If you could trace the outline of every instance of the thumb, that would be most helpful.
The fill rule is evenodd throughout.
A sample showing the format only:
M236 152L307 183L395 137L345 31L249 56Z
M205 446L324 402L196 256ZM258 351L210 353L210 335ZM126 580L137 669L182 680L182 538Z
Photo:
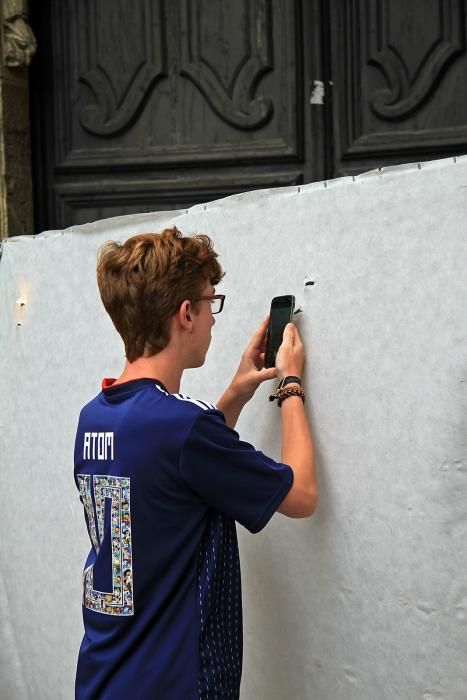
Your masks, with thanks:
M261 382L273 379L277 377L278 373L277 369L275 367L271 368L263 368L259 373L259 377L261 381Z
M289 323L285 326L283 336L283 343L286 345L291 346L294 344L295 336L295 327L293 323Z

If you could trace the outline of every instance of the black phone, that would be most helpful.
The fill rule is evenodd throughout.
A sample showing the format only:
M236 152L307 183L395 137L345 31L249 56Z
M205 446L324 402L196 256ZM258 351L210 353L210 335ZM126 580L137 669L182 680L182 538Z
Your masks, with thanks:
M278 350L283 340L283 334L286 324L291 322L294 314L295 298L293 295L285 295L272 298L267 335L264 368L275 367L275 361Z

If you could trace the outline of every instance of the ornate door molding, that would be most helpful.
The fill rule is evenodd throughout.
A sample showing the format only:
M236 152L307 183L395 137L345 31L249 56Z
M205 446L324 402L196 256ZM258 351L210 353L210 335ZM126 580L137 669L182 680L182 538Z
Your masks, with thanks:
M397 46L397 37L391 34L389 18L390 11L389 0L380 0L376 2L369 2L370 20L368 27L369 41L369 49L368 64L378 66L385 78L389 87L374 90L369 101L375 114L384 119L399 119L407 116L420 107L430 95L452 61L465 51L463 12L463 0L453 0L449 2L438 0L439 22L437 34L433 36L431 44L423 55L419 56L417 65L410 69L404 60L403 47Z
M156 41L151 33L154 14L162 22L162 0L146 0L139 8L136 4L125 8L129 15L128 20L133 20L133 27L137 32L137 38L141 45L140 52L133 49L133 53L125 52L126 59L122 64L123 69L117 76L115 72L115 58L110 56L112 47L117 54L123 47L118 44L119 32L106 31L106 17L99 14L97 4L93 2L83 3L83 22L92 29L89 33L87 48L87 69L79 77L79 81L88 87L93 99L81 108L79 119L84 129L97 136L114 136L130 127L141 111L156 83L167 75L165 46L163 41ZM119 16L121 24L126 27L125 17L120 14L125 7L121 5ZM100 36L103 32L108 37L104 46L101 41Z
M203 0L182 0L182 57L181 74L189 78L200 91L216 114L229 125L241 129L259 129L271 119L273 111L272 101L260 94L256 95L258 85L265 74L273 70L272 53L272 12L270 0L252 0L243 3L247 30L243 38L247 40L244 55L233 72L229 85L225 85L214 65L204 56L200 39L200 30L199 23L206 15L202 10Z

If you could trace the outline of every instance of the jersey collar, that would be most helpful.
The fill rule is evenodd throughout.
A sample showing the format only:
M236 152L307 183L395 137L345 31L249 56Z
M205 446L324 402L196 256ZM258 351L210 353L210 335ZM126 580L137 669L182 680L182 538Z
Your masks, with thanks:
M167 389L160 380L152 378L140 378L120 383L115 385L116 378L102 378L102 389L105 395L114 395L131 391L155 384L156 384L166 392L169 393Z

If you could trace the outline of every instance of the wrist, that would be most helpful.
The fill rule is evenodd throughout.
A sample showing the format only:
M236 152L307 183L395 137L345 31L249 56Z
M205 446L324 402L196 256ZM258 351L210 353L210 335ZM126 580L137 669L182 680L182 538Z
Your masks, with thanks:
M289 374L285 374L279 377L278 390L288 387L297 386L302 387L302 382L301 377L295 375Z
M294 396L299 397L304 404L305 400L305 394L301 385L301 378L294 375L288 375L281 378L275 393L270 396L268 400L272 401L277 398L278 402L278 406L281 407L283 401Z
M234 428L241 412L246 402L246 401L242 396L238 394L234 387L230 385L225 391L215 406L224 413L226 422L229 427Z
M237 404L241 404L243 405L249 401L250 396L247 396L246 390L242 386L232 382L226 390L224 395L228 401Z

